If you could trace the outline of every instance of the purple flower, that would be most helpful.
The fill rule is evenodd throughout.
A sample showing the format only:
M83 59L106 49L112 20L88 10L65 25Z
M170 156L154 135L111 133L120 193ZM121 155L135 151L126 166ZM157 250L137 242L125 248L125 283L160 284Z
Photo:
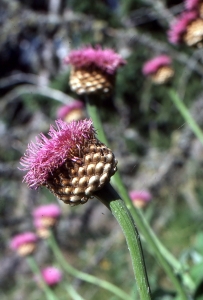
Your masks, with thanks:
M34 209L32 213L33 217L37 219L40 219L44 217L58 218L61 215L61 211L58 205L51 203L53 204L42 205Z
M79 160L78 153L83 146L85 141L93 138L95 134L95 131L91 120L73 121L69 123L64 122L61 120L56 120L56 128L51 126L48 134L51 138L47 138L42 132L36 139L36 143L32 142L28 145L28 149L22 158L20 162L23 167L22 170L27 170L28 172L24 177L23 181L27 183L30 188L37 189L41 185L45 184L46 180L53 172L55 170L63 164L67 159L71 161L75 161Z
M83 68L90 67L94 66L105 71L106 72L110 74L114 74L118 68L118 67L122 66L126 64L126 60L122 59L120 55L112 50L113 49L104 49L104 50L99 46L96 47L98 48L92 48L90 45L89 47L85 47L81 49L72 51L65 59L65 63L69 64L75 67L76 68Z
M190 10L194 10L198 9L198 7L201 2L201 0L185 0L185 5L186 9Z
M187 26L192 22L197 19L198 13L195 11L189 11L181 14L177 19L171 26L168 32L168 36L169 40L172 44L177 44L181 42L182 42L183 35L185 34L187 30Z
M143 66L142 71L144 75L150 75L157 72L160 68L160 67L167 66L171 65L171 58L169 56L165 55L160 55L158 56L153 58L145 62L145 64Z
M83 102L79 101L80 100L76 100L67 105L62 106L58 109L57 114L57 118L62 119L64 120L66 116L68 116L70 113L71 112L75 110L81 110L85 107L84 106Z
M47 267L43 269L41 273L42 275L42 277L46 284L50 286L53 286L59 283L60 281L61 283L62 277L62 273L58 268L54 267L50 267L52 266L48 267Z

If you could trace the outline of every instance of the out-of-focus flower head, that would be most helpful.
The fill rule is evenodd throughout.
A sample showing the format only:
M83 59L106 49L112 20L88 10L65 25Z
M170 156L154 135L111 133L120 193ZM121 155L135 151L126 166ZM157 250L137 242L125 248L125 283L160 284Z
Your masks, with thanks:
M197 11L200 17L202 18L203 16L203 1L201 0L185 0L185 7L188 11L189 10Z
M54 286L60 283L62 279L62 274L61 270L55 267L50 266L45 268L44 268L41 272L42 277L45 283L49 286Z
M70 86L73 91L80 95L85 94L93 94L98 93L107 94L111 93L114 85L116 72L119 67L125 65L126 61L122 59L120 55L111 49L102 49L99 45L95 48L89 46L81 49L72 51L65 59L65 63L69 64L72 66L70 78Z
M32 213L33 217L39 219L47 218L48 217L57 219L61 214L61 211L59 206L55 204L51 203L53 204L50 204L42 205L34 209Z
M149 191L141 190L133 190L129 192L129 195L135 207L140 208L145 207L147 203L151 201L152 197L151 193L147 192Z
M150 77L154 83L158 84L162 84L167 82L173 77L174 73L174 71L172 67L171 66L172 62L170 57L167 55L159 55L145 62L145 63L143 66L142 71L145 76L150 76Z
M24 232L26 233L19 234L15 236L11 239L10 246L11 249L15 251L21 256L26 256L33 253L36 247L37 241L37 236L32 232Z
M29 187L36 189L40 186L44 185L60 199L69 204L75 205L85 203L92 195L96 191L102 188L109 181L111 176L115 173L117 162L112 151L96 138L95 131L91 120L74 121L67 123L57 119L55 129L52 125L49 132L50 140L42 134L36 138L36 143L31 142L25 154L21 159L22 170L28 171L24 178Z
M34 209L32 213L34 219L33 221L34 225L37 230L37 235L42 238L47 238L49 235L49 231L48 229L54 226L58 220L61 214L61 211L58 205L54 204L49 204L45 205L42 205Z
M73 120L79 120L84 119L84 106L83 102L82 102L78 100L75 100L70 103L70 104L59 107L58 111L57 112L57 118L61 119L64 121L69 122Z
M168 37L170 42L174 44L184 43L189 46L195 46L200 47L202 43L203 37L203 20L198 17L198 12L196 11L189 11L182 13L177 19L171 26L168 32Z

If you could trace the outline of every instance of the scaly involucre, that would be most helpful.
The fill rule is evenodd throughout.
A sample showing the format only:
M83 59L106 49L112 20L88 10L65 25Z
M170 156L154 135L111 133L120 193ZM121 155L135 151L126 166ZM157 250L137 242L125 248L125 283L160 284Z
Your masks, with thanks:
M48 134L50 137L50 139L45 136L44 134L40 134L39 137L36 137L36 143L32 142L28 145L28 149L22 158L20 162L23 167L21 170L29 171L24 177L23 181L27 183L30 188L37 189L41 185L45 183L49 175L51 175L53 171L59 167L68 159L73 161L77 161L78 157L73 154L83 147L86 140L95 138L95 131L91 120L73 121L69 123L64 122L61 120L56 120L56 128L51 126Z
M81 49L72 51L65 59L65 63L69 64L77 68L79 68L95 66L101 69L110 74L114 74L119 66L126 65L126 60L122 59L120 55L112 50L113 49L104 49L104 50L99 46L95 49L89 46Z

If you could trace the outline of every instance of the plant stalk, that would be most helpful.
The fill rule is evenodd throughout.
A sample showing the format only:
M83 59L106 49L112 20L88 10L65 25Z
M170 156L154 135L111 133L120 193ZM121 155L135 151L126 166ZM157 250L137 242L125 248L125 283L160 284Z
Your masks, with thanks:
M130 253L138 291L141 300L151 300L151 294L145 265L143 253L139 234L136 228L132 218L123 201L117 193L109 183L100 190L94 193L94 194L112 213L117 220L122 229L125 236Z

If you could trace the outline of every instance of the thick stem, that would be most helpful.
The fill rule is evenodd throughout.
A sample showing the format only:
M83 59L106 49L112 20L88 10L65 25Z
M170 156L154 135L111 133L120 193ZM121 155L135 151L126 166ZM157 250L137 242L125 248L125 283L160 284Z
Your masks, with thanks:
M58 299L53 293L51 290L46 284L42 278L41 273L33 257L31 256L27 256L26 258L30 268L32 270L33 274L37 275L40 278L41 282L40 281L43 290L46 296L47 300L56 300Z
M138 291L140 295L140 299L144 300L151 299L150 287L148 281L142 249L139 234L137 230L130 214L126 207L124 202L120 198L117 193L110 184L106 184L103 189L99 190L94 194L112 213L117 220L122 229L126 239L130 253L134 272L137 285Z
M54 234L51 234L48 240L50 247L53 251L54 255L58 262L65 271L71 275L80 279L86 282L96 285L105 289L116 295L118 297L124 300L132 300L132 298L126 293L119 288L112 284L104 280L95 277L89 274L79 271L70 265L64 257L59 248L53 235Z

